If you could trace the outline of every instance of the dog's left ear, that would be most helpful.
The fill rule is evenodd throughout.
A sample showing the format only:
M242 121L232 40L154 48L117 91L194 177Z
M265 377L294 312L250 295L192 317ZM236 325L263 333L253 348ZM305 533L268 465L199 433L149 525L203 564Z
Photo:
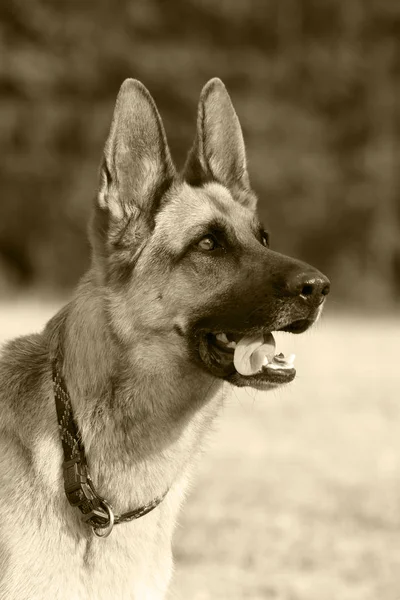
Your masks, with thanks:
M200 185L207 182L216 181L231 189L242 193L236 196L242 203L253 209L255 208L256 201L250 187L244 141L240 123L225 86L220 79L214 78L205 85L201 94L198 108L197 131L194 144L189 154L183 173L185 180L192 185Z

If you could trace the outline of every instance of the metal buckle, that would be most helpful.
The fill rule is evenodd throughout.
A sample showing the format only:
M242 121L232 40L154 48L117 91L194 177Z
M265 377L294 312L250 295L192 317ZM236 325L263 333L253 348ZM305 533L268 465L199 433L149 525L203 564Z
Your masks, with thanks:
M83 503L88 502L91 510L81 517L84 522L94 518L94 517L105 521L105 525L92 525L92 530L97 537L107 537L111 532L113 528L115 519L112 508L107 501L99 497L96 493L87 470L86 463L82 461L80 453L76 458L63 462L64 478L64 487L67 498L70 504L75 507L80 507Z
M80 454L73 459L63 463L64 487L69 503L73 506L77 506L82 503L86 499L91 499L90 487L88 484L86 465L82 463L81 455ZM81 497L83 492L84 498Z
M92 530L95 535L100 538L105 538L109 536L113 528L115 519L113 511L111 506L106 500L102 499L100 504L104 507L108 514L108 520L109 518L108 524L104 527L98 527L92 526Z

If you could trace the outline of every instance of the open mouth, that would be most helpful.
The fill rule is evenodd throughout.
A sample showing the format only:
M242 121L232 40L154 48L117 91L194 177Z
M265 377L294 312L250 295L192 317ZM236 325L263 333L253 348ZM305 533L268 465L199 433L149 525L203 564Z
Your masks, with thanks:
M272 332L260 331L250 334L227 332L209 332L202 335L199 348L200 356L203 362L213 374L224 379L237 386L250 386L259 389L269 389L290 382L295 378L296 372L294 365L295 355L285 356L281 353L277 353L275 340ZM280 329L294 333L304 332L313 322L305 319L304 321L296 321Z

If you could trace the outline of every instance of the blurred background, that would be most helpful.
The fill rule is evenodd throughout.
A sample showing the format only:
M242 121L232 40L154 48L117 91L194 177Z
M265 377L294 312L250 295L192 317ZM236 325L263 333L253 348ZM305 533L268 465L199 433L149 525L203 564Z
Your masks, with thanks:
M206 80L217 75L226 83L244 130L252 184L258 195L261 216L272 233L273 248L315 264L332 279L332 290L323 324L309 334L280 341L299 353L299 375L290 388L267 396L234 389L181 519L175 543L177 574L172 599L400 600L400 408L398 404L400 332L398 313L400 282L400 3L395 0L11 0L0 5L0 341L40 327L69 293L88 265L87 221L97 182L97 170L119 86L126 77L139 78L153 94L163 118L173 156L181 166L194 137L197 100Z
M273 235L274 247L316 264L333 278L337 301L378 306L395 301L400 293L400 4L394 0L168 0L69 0L14 0L0 4L0 277L2 288L36 286L68 291L88 265L86 222L97 180L97 170L119 86L126 76L138 78L149 88L160 108L174 157L181 166L194 137L197 100L202 86L210 77L219 76L226 83L240 118L246 139L252 183L260 199L260 210Z

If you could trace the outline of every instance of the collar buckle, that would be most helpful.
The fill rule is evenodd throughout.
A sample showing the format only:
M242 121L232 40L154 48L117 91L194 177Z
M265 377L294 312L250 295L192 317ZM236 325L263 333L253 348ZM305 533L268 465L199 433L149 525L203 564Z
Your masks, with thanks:
M65 492L69 503L73 506L78 506L86 500L90 500L93 496L88 481L88 477L86 465L82 461L80 452L76 457L63 463L64 485Z

